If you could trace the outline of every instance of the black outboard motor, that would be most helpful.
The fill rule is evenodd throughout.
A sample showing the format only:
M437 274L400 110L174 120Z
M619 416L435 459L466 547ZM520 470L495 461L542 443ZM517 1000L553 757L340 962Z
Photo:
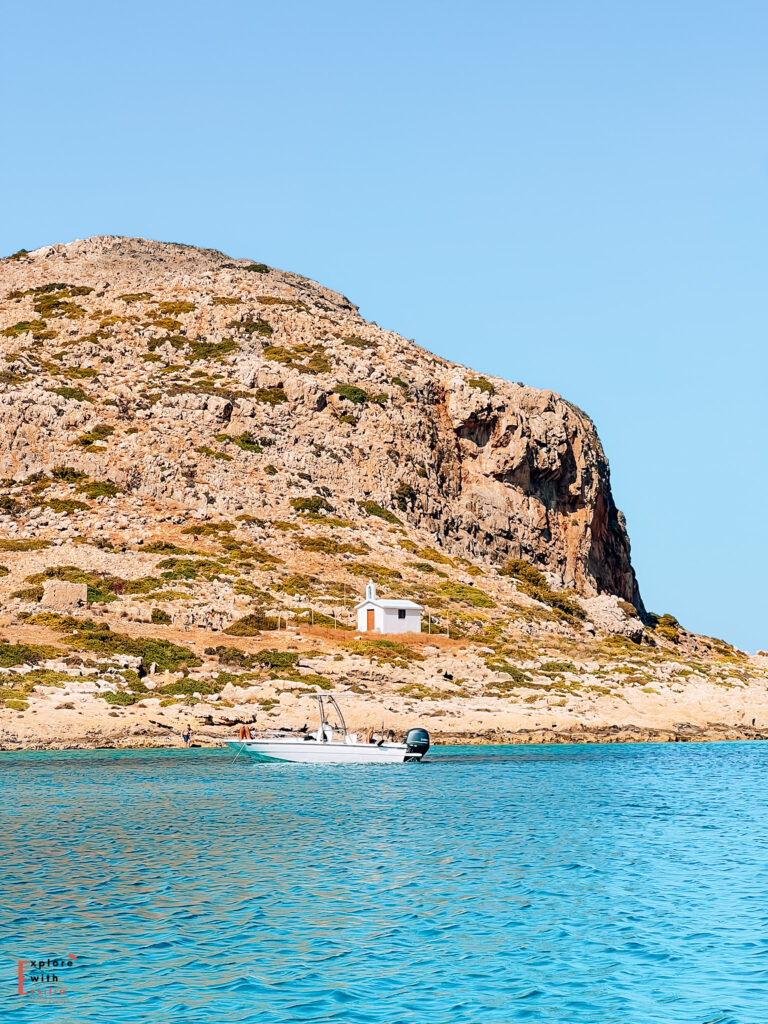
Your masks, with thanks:
M405 738L405 742L407 749L406 760L417 759L421 759L427 752L430 746L430 739L427 730L422 728L412 728L408 732Z

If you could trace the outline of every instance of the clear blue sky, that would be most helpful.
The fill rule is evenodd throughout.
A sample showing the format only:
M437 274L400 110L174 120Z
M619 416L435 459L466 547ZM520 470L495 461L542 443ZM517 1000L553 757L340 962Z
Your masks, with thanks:
M610 460L615 497L627 517L641 589L649 609L674 612L683 624L745 646L768 648L768 484L766 476L767 84L768 5L758 0L690 0L470 2L211 2L103 4L74 2L6 6L0 53L2 139L0 252L103 233L138 235L214 247L308 275L352 297L366 317L479 370L559 391L593 416Z

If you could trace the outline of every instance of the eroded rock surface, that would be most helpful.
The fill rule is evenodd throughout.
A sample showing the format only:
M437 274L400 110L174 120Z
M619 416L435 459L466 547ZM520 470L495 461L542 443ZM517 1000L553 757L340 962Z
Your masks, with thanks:
M19 479L64 463L140 495L180 507L228 513L235 505L253 511L300 494L324 493L331 504L372 500L428 534L449 551L498 563L511 556L526 559L584 595L614 594L642 610L625 524L611 494L608 465L591 419L557 394L477 375L361 318L350 300L307 279L208 250L128 238L104 237L53 246L0 262L0 338L6 362L0 392L0 475ZM257 438L246 456L219 434ZM82 441L95 426L105 435Z

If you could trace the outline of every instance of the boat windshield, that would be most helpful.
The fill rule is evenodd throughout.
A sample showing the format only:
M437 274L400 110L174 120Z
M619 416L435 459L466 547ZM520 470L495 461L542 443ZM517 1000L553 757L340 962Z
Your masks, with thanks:
M334 697L326 695L314 694L315 698L318 702L321 730L327 725L331 726L328 718L327 711L332 709L335 713L344 739L347 735L347 728L340 708Z

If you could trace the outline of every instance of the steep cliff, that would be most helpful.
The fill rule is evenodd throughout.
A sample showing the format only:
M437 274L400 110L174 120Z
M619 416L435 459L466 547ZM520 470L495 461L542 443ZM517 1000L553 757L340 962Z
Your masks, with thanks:
M301 277L212 251L129 238L103 237L18 254L0 262L0 340L6 368L0 375L0 474L9 483L64 466L164 507L222 516L238 513L270 522L297 502L307 501L367 529L374 504L416 530L445 552L499 566L508 558L521 558L549 574L550 581L587 597L613 593L642 611L625 525L611 494L608 464L590 418L556 394L477 375L365 320L348 299Z

